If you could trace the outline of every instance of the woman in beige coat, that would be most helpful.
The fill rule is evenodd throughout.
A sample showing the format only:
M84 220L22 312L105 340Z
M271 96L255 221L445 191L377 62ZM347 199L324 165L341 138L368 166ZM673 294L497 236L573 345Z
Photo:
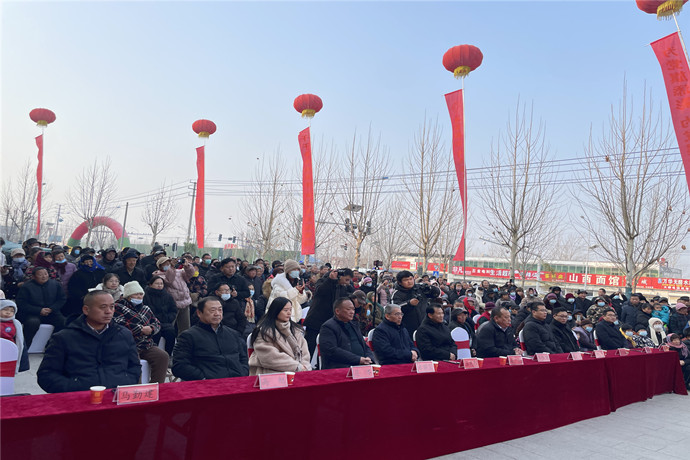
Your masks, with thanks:
M249 359L250 375L285 372L311 371L310 356L302 328L291 319L293 308L291 302L286 298L275 299L252 333L250 342L254 350Z

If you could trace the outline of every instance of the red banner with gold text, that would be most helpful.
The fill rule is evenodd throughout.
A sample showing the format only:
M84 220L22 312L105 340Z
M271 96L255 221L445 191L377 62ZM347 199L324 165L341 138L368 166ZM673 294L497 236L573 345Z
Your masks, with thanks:
M36 235L38 236L40 232L41 218L42 196L42 189L43 161L43 133L35 138L36 144L38 148L38 154L37 156L38 162L36 175L37 179L37 220Z
M205 205L205 147L201 146L196 149L197 155L197 167L198 175L196 187L195 208L195 220L197 245L200 249L204 247L204 213Z
M453 157L458 181L461 200L463 208L463 227L461 239L459 246L453 259L455 261L465 260L465 237L467 225L467 187L465 163L464 128L463 101L463 96L462 89L445 95L446 100L451 120L452 130L452 145Z
M315 254L315 224L314 201L313 176L312 161L310 138L310 129L308 127L299 133L298 138L303 164L303 206L301 254L310 255Z
M661 67L665 83L673 123L689 189L690 189L690 85L689 81L690 75L687 59L678 31L661 39L651 43L652 47Z

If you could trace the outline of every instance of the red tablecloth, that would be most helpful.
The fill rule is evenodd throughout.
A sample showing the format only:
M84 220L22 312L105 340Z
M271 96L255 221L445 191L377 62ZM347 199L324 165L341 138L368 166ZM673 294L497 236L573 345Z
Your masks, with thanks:
M676 353L656 352L650 355L634 354L630 356L568 361L565 355L551 355L552 363L526 362L525 366L500 366L497 359L487 359L482 369L465 370L441 361L437 374L412 374L410 365L384 366L379 377L367 380L346 380L347 369L297 373L294 385L286 389L260 390L253 388L254 377L167 384L160 386L160 401L119 407L108 400L101 405L90 406L88 392L4 398L0 400L2 459L115 458L122 459L303 458L427 458L516 438L606 414L620 406L665 392L686 394Z

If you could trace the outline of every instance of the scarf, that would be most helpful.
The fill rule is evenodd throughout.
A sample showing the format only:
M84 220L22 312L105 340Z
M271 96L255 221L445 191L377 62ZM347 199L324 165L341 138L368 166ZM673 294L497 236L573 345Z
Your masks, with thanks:
M86 256L82 256L79 261L78 266L78 270L86 272L93 272L98 269L105 270L101 265L99 265L93 257L88 255ZM93 265L89 267L89 266L83 263L87 260L91 260L93 261Z
M285 338L292 351L294 356L297 361L301 363L302 359L302 353L301 348L298 343L296 338L293 334L291 328L291 323L292 322L288 321L283 323L276 322L276 326L281 335Z
M43 267L48 269L52 267L52 264L45 259L43 253L39 251L36 255L34 262L34 265L39 267Z
M680 345L676 346L671 343L670 338L669 336L666 340L666 345L667 345L671 348L677 349L681 350L681 353L680 353L684 360L689 358L690 356L690 352L685 344L684 344L681 340Z
M21 282L25 275L24 270L26 270L30 264L26 259L24 261L20 262L15 259L12 259L12 268L14 269L13 276L16 282Z
M255 314L254 305L253 301L247 301L245 305L245 311L244 313L249 323L255 323Z

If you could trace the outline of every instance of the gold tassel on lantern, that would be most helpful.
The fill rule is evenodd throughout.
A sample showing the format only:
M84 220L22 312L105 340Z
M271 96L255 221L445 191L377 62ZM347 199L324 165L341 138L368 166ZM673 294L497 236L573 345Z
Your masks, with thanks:
M683 6L683 0L668 0L660 5L657 9L657 19L670 19L674 13L680 12Z
M203 132L199 132L198 137L203 138L209 138L210 134L209 132L201 131Z
M456 68L455 67L454 74L455 78L463 78L471 72L471 68L468 66L460 66Z
M316 111L312 109L304 109L301 114L302 117L305 118L313 118L315 115Z
M47 127L48 124L47 121L43 120L39 120L37 123L37 126L42 127Z

